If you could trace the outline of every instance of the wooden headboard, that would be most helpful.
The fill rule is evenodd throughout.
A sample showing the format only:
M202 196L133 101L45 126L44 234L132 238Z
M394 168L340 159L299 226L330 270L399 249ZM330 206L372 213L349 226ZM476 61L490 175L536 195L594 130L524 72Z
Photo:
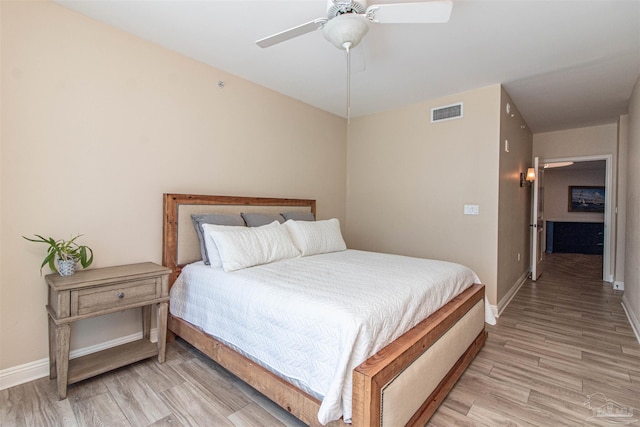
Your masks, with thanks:
M256 197L224 196L179 194L164 194L163 249L162 261L164 266L171 268L172 272L169 278L169 286L171 286L179 274L184 265L201 259L198 239L191 218L191 214L198 213L221 213L238 214L242 212L279 213L287 211L295 211L316 213L316 201L309 199L268 198Z

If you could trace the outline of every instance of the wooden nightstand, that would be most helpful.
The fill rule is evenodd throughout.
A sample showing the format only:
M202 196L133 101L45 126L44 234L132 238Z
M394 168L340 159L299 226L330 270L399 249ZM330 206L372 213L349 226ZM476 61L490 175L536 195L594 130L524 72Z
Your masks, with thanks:
M159 363L163 363L165 359L167 316L168 310L168 276L172 270L153 263L141 263L129 265L84 270L70 276L51 274L45 277L49 290L47 310L49 314L49 344L50 378L57 379L58 394L61 400L66 398L68 385L128 364L157 355ZM142 306L143 339L70 360L69 350L71 323L75 321L129 309ZM156 345L150 342L151 309L154 304L158 305L157 320L158 340Z

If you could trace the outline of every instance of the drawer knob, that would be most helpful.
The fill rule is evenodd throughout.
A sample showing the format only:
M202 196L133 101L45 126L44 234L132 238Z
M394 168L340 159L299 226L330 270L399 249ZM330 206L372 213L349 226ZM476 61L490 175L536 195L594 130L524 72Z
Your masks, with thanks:
M121 293L117 293L119 294L117 295L119 299L120 299L124 298L125 294L123 292L119 292Z

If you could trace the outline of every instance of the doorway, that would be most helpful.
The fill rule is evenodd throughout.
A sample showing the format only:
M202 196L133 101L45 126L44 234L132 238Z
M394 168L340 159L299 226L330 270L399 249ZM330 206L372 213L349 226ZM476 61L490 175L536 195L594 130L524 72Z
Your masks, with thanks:
M542 204L544 208L543 217L548 226L543 245L546 249L550 237L555 223L560 224L564 229L574 224L585 229L593 229L598 230L598 223L600 228L602 252L602 281L613 282L613 272L611 267L615 265L614 240L615 232L612 219L614 198L612 193L613 185L612 155L589 156L543 159L540 164L553 165L568 163L572 164L559 167L545 167L545 183L544 200ZM582 187L593 187L604 186L604 205L601 212L572 210L570 203L570 187Z

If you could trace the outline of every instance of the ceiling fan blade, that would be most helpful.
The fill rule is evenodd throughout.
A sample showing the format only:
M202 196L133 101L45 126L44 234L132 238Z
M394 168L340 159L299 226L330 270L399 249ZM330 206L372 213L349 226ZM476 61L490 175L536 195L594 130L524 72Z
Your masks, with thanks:
M380 4L369 6L366 11L366 16L370 21L380 23L445 23L449 21L453 4L451 0L435 0L433 1L406 3Z
M256 44L262 48L270 47L271 46L319 29L327 22L327 18L319 18L314 20L292 28L256 41Z

